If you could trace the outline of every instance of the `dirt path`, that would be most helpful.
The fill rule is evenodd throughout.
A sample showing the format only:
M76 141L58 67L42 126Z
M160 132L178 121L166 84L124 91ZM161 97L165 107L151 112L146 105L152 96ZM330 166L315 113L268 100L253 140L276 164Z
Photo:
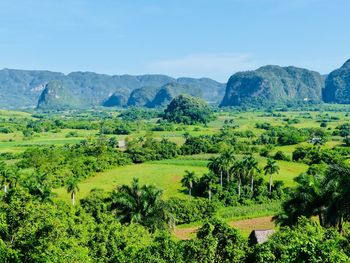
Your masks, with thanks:
M256 218L233 221L228 223L229 225L238 229L241 230L242 234L248 236L251 231L253 230L257 230L272 229L275 227L271 216L267 216L269 217L260 217ZM193 238L195 235L196 230L197 232L198 227L190 227L188 228L176 228L174 231L175 236L179 239L184 240Z

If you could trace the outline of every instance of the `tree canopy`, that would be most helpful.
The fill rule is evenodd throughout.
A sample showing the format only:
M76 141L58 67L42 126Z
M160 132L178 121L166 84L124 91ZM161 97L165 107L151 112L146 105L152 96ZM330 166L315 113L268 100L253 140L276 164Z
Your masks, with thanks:
M207 104L203 101L197 98L185 95L180 95L173 99L165 110L164 113L163 118L171 122L189 124L194 124L199 123L206 124L213 119L213 114L211 110Z

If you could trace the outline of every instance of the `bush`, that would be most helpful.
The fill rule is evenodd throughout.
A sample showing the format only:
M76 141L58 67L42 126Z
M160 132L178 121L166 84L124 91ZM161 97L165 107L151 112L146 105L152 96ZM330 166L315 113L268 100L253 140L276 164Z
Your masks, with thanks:
M296 226L291 228L287 227L283 228L277 232L265 243L256 246L252 248L249 258L247 262L259 263L268 262L349 262L350 258L347 254L348 247L346 239L337 233L335 229L327 229L323 228L315 222L301 218Z
M321 128L326 128L328 124L326 123L328 122L322 122L320 125Z
M214 215L218 207L217 203L210 201L206 199L198 199L192 198L189 200L185 200L177 198L170 198L168 201L170 208L171 213L175 216L176 222L178 224L184 224L193 222L208 218Z
M79 137L79 134L75 131L71 131L67 133L65 137L67 138L74 137Z
M290 158L281 151L277 151L273 158L276 160L290 161Z
M346 146L350 146L350 137L347 137L343 139L343 141Z
M4 133L7 134L15 132L12 130L14 129L12 129L8 127L0 127L0 133Z

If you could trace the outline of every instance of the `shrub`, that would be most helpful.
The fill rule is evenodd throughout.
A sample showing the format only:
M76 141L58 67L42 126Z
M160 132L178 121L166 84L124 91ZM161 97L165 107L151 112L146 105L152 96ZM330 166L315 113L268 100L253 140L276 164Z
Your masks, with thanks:
M218 207L217 203L209 201L210 200L199 198L192 198L189 200L185 200L177 198L169 198L168 202L171 212L175 217L177 224L182 224L189 223L201 220L205 218L208 218L214 215Z
M273 158L276 160L290 161L290 158L281 151L277 151Z

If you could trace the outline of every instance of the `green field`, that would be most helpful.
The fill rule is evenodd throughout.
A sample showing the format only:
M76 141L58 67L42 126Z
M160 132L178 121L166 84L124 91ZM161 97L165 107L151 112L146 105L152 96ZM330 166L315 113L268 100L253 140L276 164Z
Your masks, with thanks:
M77 199L85 197L92 189L97 188L103 189L109 191L115 189L117 185L130 184L133 178L139 178L141 184L153 184L164 190L164 198L177 197L181 197L185 198L188 196L182 192L182 188L180 182L181 179L186 170L194 171L199 174L206 172L208 168L199 166L181 165L176 165L157 163L143 163L145 164L131 165L117 168L104 172L100 173L95 176L84 181L79 184L80 191L77 195ZM64 188L60 189L56 190L59 198L69 201L69 196Z
M103 189L109 191L115 189L117 185L130 184L133 178L138 178L142 184L152 184L164 190L164 198L175 197L188 197L184 192L180 182L186 170L193 171L199 176L208 171L206 167L208 162L207 159L213 155L204 154L206 155L197 155L182 157L175 159L148 162L143 164L130 165L123 167L118 167L108 171L100 173L93 177L87 179L79 184L80 191L77 196L78 200L86 196L92 189L97 188ZM280 166L280 173L275 175L274 179L283 181L286 186L292 186L296 183L292 180L299 174L307 170L307 165L300 163L282 161L278 161L278 165ZM58 195L58 198L69 201L69 194L62 188L55 190ZM262 157L261 157L257 157L262 168L267 159ZM265 177L266 181L269 178Z

